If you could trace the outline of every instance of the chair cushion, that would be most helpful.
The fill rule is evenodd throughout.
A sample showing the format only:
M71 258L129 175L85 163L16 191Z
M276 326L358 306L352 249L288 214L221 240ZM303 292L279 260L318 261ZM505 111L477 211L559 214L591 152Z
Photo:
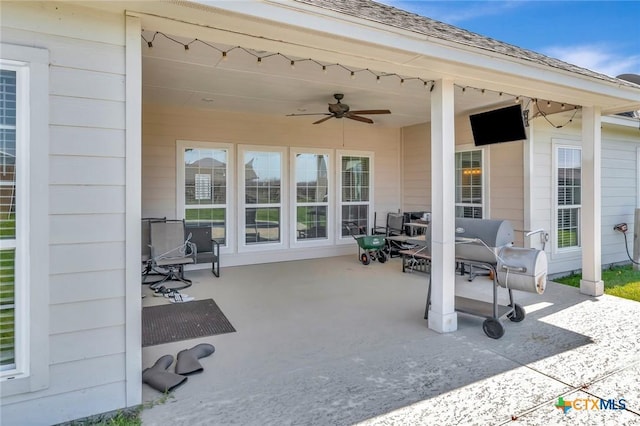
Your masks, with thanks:
M156 261L157 266L164 267L164 266L177 265L193 264L194 263L194 259L189 257L183 257L179 258L169 258L161 259Z

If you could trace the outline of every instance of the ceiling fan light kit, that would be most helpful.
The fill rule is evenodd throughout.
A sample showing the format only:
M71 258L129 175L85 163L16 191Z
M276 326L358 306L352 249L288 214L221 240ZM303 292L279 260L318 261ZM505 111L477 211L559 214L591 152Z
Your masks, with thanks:
M372 124L375 122L369 118L361 116L363 115L390 114L390 110L377 109L375 110L361 110L351 111L349 105L341 102L345 95L337 93L332 96L337 100L335 104L329 103L328 106L328 113L317 113L295 114L288 114L287 116L318 115L325 115L327 116L311 124L319 124L333 118L346 118L365 123Z

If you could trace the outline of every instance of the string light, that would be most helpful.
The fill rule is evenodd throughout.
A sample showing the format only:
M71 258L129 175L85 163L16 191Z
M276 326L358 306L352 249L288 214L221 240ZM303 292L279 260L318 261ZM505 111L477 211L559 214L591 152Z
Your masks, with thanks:
M376 77L376 82L380 83L383 77L391 77L400 79L400 85L404 85L407 81L414 80L421 81L426 88L432 80L426 80L416 77L405 77L395 73L377 73L369 69L353 69L345 66L339 63L333 63L329 64L320 62L311 58L307 59L298 59L289 57L281 53L274 53L258 55L254 50L239 46L235 46L225 50L217 46L196 38L186 44L167 35L161 32L155 31L150 39L146 39L144 31L140 36L147 44L148 48L153 48L153 43L157 36L161 36L168 40L180 45L186 50L190 50L190 45L197 42L219 52L222 57L222 61L227 61L229 57L229 53L235 50L240 50L247 54L254 56L258 64L261 65L265 59L272 57L280 57L286 59L294 70L297 62L310 61L319 67L327 75L329 67L334 67L342 69L349 73L351 79L355 79L357 73L364 72L370 73Z
M550 125L557 129L563 128L564 127L570 123L572 123L579 109L578 106L574 106L574 110L572 116L563 124L555 124L548 118L548 114L543 111L538 104L537 100L535 100L537 111L538 109L538 114L542 116ZM562 103L562 107L566 106Z
M534 117L541 116L552 126L559 129L573 122L573 120L577 114L578 110L580 110L580 106L574 105L572 106L573 112L572 116L563 124L554 124L547 116L554 113L554 110L546 114L539 105L539 100L535 98L531 99L522 96L501 92L494 92L490 89L483 89L466 86L454 85L459 88L463 94L469 90L474 90L482 94L489 92L497 93L500 98L504 95L513 96L516 105L525 99L529 99L525 107L523 105L523 115L526 121L529 111L529 107L531 103L535 103L536 109L537 111ZM546 102L547 108L551 108L555 102L555 104L559 104L562 110L566 110L569 106L564 103L548 100Z
M376 82L380 83L383 77L391 77L398 78L400 82L400 86L404 86L407 81L414 80L421 81L426 89L428 86L430 93L435 89L435 80L427 80L417 77L407 77L394 73L377 73L367 68L363 69L353 69L338 63L329 64L320 62L311 58L307 59L297 59L289 57L281 53L270 53L262 52L259 56L255 51L239 46L230 47L226 50L204 41L196 38L186 44L171 37L161 32L154 32L150 39L146 38L144 33L140 34L142 39L150 49L154 47L153 44L157 36L162 36L166 39L182 46L185 51L189 51L191 44L198 42L220 53L223 61L228 61L229 53L235 50L239 50L255 57L258 65L262 64L264 59L272 57L280 57L288 60L292 69L295 69L296 62L300 62L309 61L321 68L322 72L327 74L329 67L336 67L344 70L349 73L351 80L356 79L356 73L364 72L368 72L376 77ZM574 112L571 118L563 125L555 125L547 118L547 114L542 111L537 105L538 100L534 99L539 113L555 128L560 128L571 122L579 110L579 106L573 106ZM487 91L494 92L489 89L480 89L472 87L454 85L460 88L463 94L469 89L478 91L484 96ZM500 91L497 96L502 97L504 95L513 96L515 103L521 103L521 96L513 95ZM565 110L567 107L565 103L561 103L561 109ZM551 108L551 101L547 101L547 108Z

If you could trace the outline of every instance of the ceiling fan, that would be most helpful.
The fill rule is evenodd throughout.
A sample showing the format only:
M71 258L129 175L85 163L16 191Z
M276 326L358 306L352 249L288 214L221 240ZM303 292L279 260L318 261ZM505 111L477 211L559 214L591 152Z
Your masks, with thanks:
M361 114L365 115L378 114L390 114L391 110L361 110L351 111L349 105L340 102L345 96L339 92L333 95L337 102L335 104L329 103L328 106L328 113L314 113L292 114L288 114L287 116L321 115L328 116L312 123L315 124L319 124L332 118L346 118L371 124L374 123L371 119L361 116Z

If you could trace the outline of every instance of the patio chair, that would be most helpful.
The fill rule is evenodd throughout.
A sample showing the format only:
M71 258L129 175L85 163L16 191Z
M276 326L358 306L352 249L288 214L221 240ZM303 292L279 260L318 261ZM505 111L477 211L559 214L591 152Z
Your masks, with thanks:
M191 234L185 240L185 224L183 220L168 220L161 222L150 222L151 247L151 257L154 269L162 269L166 271L166 276L161 280L151 285L150 288L155 289L160 287L168 281L177 281L183 284L172 288L177 290L186 288L191 285L191 280L185 278L184 273L184 266L188 264L193 264L197 255L197 250L195 245L190 242Z
M212 229L210 225L189 227L186 228L186 233L191 234L190 242L195 244L197 255L195 259L196 263L212 263L212 272L216 277L220 277L220 245L218 241L212 238Z
M387 215L385 227L374 227L371 234L384 235L387 237L396 237L405 235L404 224L404 215L400 213L388 213ZM398 256L399 254L397 251L410 248L405 241L386 238L387 250L389 257Z
M161 280L162 278L149 281L148 277L154 276L159 277L164 277L166 274L153 269L153 263L151 258L150 243L151 245L150 226L150 222L159 222L166 221L166 217L160 218L142 218L141 235L141 261L143 266L141 283L145 285L150 285Z

